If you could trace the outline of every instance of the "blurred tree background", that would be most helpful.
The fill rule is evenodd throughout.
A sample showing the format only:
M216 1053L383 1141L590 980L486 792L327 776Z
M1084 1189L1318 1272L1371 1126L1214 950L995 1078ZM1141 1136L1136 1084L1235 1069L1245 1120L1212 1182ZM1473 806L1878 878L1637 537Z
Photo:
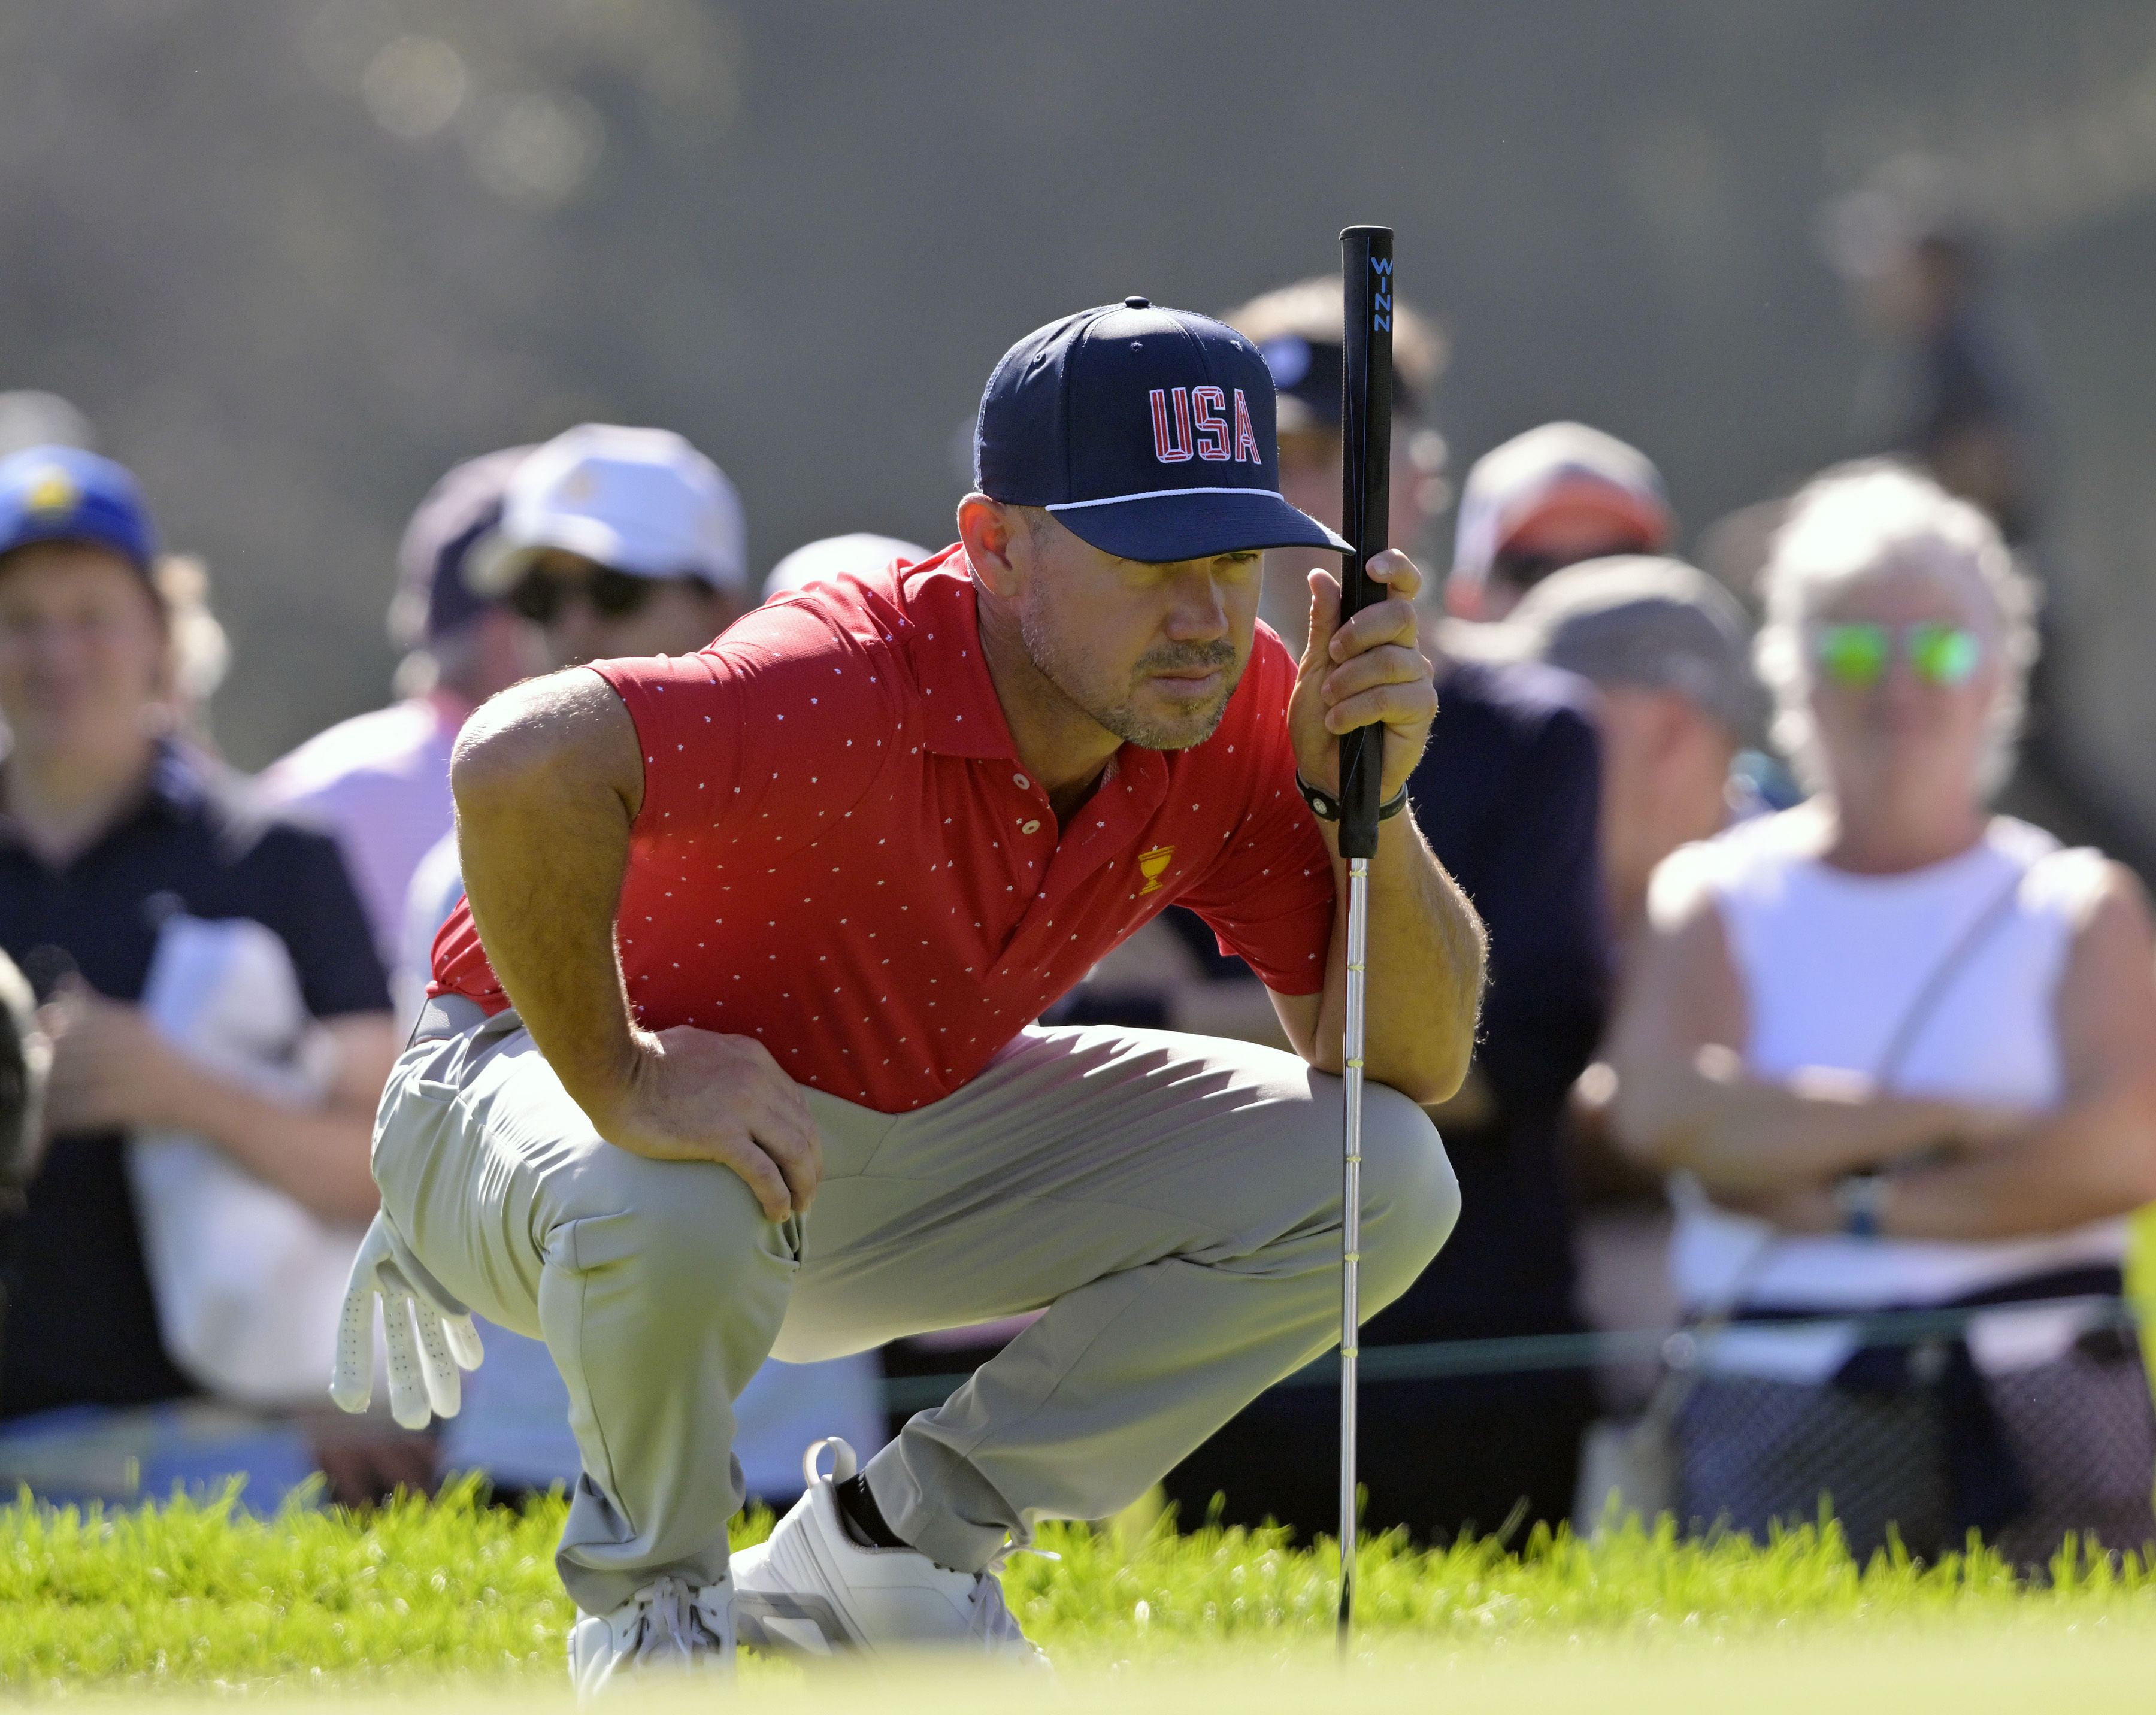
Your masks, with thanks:
M2154 831L2156 566L2156 9L2142 0L1524 0L1316 5L1102 0L1084 6L685 0L77 0L0 11L0 383L68 395L146 481L172 544L207 556L237 657L216 721L232 759L249 768L385 695L392 659L381 628L397 534L414 501L451 460L593 418L678 427L725 466L745 496L757 570L812 536L870 528L941 543L960 484L953 444L995 357L1050 316L1131 292L1206 310L1337 263L1336 229L1356 219L1396 225L1404 292L1443 319L1455 352L1439 406L1456 471L1497 439L1550 416L1578 416L1637 442L1661 464L1691 531L1863 447L1854 412L1868 350L1820 237L1834 202L1912 151L1953 164L1983 213L2040 408L2049 499L2041 540L2061 651L2061 727L2120 814Z

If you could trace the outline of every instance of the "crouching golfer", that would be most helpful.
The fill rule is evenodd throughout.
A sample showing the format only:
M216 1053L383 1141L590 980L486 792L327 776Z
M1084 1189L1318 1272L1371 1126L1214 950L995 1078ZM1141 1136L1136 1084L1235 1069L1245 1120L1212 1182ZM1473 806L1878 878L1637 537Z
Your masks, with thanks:
M644 1662L730 1668L735 1641L817 1652L939 1643L1031 1660L994 1572L1042 1517L1101 1517L1125 1507L1261 1390L1337 1339L1345 870L1327 821L1341 732L1383 721L1387 814L1373 872L1368 1072L1362 1290L1373 1314L1414 1281L1449 1233L1458 1198L1438 1137L1417 1106L1452 1093L1467 1066L1483 960L1479 922L1399 808L1436 706L1411 607L1420 573L1397 552L1376 562L1391 596L1339 627L1335 581L1313 573L1311 643L1299 668L1256 619L1262 548L1342 545L1278 494L1273 382L1250 342L1217 321L1133 300L1062 319L1014 346L987 384L958 544L930 561L811 588L746 617L702 653L576 668L498 696L465 729L453 775L469 902L436 942L434 997L385 1092L372 1158L383 1209L357 1267L337 1394L363 1403L374 1295L388 1298L395 1402L406 1419L455 1409L455 1357L476 1361L463 1310L544 1338L567 1381L583 1466L557 1559L578 1609L570 1668L587 1692ZM804 1361L1046 1306L1046 1314L857 1473L845 1448L763 1547L729 1559L726 1523L743 1496L730 1404L768 1353ZM1030 1022L1103 954L1172 901L1194 907L1265 978L1300 1059L1240 1043L1114 1028L1036 1029Z

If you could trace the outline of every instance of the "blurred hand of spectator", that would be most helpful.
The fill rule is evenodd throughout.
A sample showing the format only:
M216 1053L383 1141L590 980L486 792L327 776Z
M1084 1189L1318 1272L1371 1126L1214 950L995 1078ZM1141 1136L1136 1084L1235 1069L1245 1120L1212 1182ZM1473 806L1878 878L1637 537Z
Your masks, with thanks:
M364 1220L377 1200L365 1153L374 1108L398 1046L390 1019L376 1013L331 1019L324 1026L336 1050L331 1096L320 1108L302 1108L257 1096L194 1065L154 1031L140 1008L101 997L78 980L70 980L38 1014L39 1025L54 1048L44 1112L44 1137L128 1128L178 1131L203 1137L317 1214L331 1219Z
M77 979L69 979L38 1013L38 1024L54 1050L44 1112L46 1137L74 1131L149 1126L167 1129L188 1129L189 1084L200 1076L152 1030L139 1009L99 996Z
M309 1449L326 1483L327 1498L336 1506L358 1507L378 1504L402 1492L409 1494L431 1494L438 1485L439 1438L435 1431L409 1431L374 1416L351 1417L330 1407L304 1411L297 1415Z

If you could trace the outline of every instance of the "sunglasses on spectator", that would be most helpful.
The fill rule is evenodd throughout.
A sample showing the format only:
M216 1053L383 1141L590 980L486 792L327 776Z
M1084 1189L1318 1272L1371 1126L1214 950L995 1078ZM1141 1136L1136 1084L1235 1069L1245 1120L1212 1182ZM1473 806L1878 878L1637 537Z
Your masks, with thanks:
M1982 642L1973 630L1933 620L1896 626L1866 622L1821 624L1814 634L1814 655L1820 671L1831 682L1851 688L1867 688L1881 683L1888 670L1897 638L1911 671L1923 683L1938 687L1959 686L1971 677L1983 658Z
M1491 576L1524 591L1556 573L1587 560L1647 552L1647 545L1636 537L1630 537L1581 552L1554 552L1511 548L1500 549L1491 558Z
M508 591L507 603L517 614L542 625L552 623L570 600L582 599L601 618L613 619L629 617L644 607L666 580L644 578L601 567L582 577L562 578L534 567Z

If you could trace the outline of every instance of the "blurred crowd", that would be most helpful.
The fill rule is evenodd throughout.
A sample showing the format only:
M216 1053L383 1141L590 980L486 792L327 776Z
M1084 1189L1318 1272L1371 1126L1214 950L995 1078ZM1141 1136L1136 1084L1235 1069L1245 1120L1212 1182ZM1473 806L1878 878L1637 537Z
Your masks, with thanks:
M2156 1410L2125 1302L2135 1211L2156 1200L2156 945L2131 856L2046 721L2036 564L2043 490L2024 393L1988 323L1981 242L1950 222L1912 220L1849 264L1856 305L1892 359L1872 442L1796 487L1687 533L1650 452L1575 421L1537 425L1473 458L1455 491L1440 421L1446 345L1404 305L1395 322L1391 541L1445 570L1424 622L1442 711L1410 791L1422 833L1488 925L1491 974L1471 1076L1435 1115L1464 1193L1458 1230L1421 1281L1368 1327L1365 1347L1413 1348L1366 1388L1362 1454L1369 1524L1435 1540L1599 1517L1617 1502L1756 1532L1832 1507L1854 1544L1938 1554L1976 1529L2035 1564L2071 1528L2120 1546L2155 1539ZM367 1157L376 1093L425 995L435 934L462 896L448 770L459 728L486 698L531 674L608 658L695 652L755 604L931 550L873 533L811 542L755 576L740 495L711 460L667 429L590 424L459 463L416 506L400 545L388 625L404 656L388 706L333 726L250 779L220 761L207 714L228 658L204 567L160 544L148 499L63 401L23 393L0 399L0 1476L59 1498L141 1493L244 1471L259 1505L314 1478L350 1502L472 1471L505 1500L575 1481L565 1389L542 1344L501 1327L439 1435L321 1409L346 1266L374 1201ZM737 1407L749 1490L783 1506L808 1439L882 1443L889 1381L959 1371L1010 1337L999 1324L815 1365L767 1364ZM1290 1386L1265 1394L1169 1475L1180 1517L1328 1529L1335 1520L1330 1392ZM1258 980L1191 914L1166 910L1044 1015L1285 1042ZM1340 515L1341 296L1327 279L1266 291L1226 315L1262 352L1277 384L1283 492L1330 525ZM1307 603L1302 552L1269 555L1262 617L1299 653Z

